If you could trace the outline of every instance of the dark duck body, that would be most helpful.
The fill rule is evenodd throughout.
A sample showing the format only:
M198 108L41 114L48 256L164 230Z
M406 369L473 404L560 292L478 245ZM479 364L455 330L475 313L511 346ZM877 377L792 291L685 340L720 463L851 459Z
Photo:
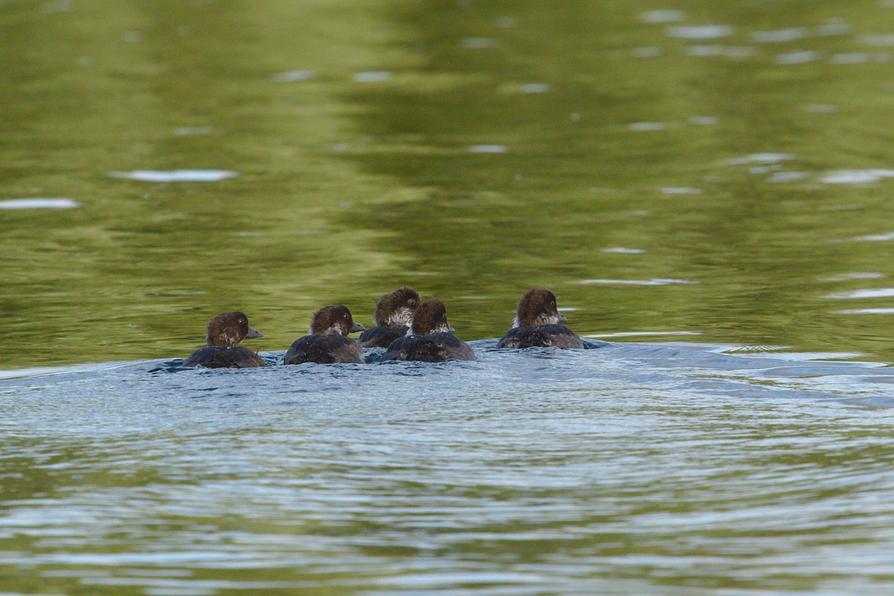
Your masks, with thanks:
M386 348L390 346L392 342L406 335L413 318L413 314L421 301L419 295L414 289L407 287L401 287L381 297L377 304L374 316L375 326L363 332L359 339L361 346L365 348L379 347Z
M447 320L445 306L438 300L429 300L418 307L414 315L409 333L393 342L382 356L381 361L397 360L406 361L437 362L452 360L476 360L474 353L469 346L454 335Z
M198 349L184 362L184 366L202 366L208 368L248 368L265 366L263 359L255 352L249 349L238 345L243 339L263 337L261 333L249 325L247 316L241 312L229 312L217 315L207 324L206 340L207 346Z
M360 344L346 337L350 333L364 330L363 326L354 322L349 309L342 305L325 306L314 314L309 334L293 342L284 356L284 364L300 364L309 362L321 364L342 363L362 363Z
M538 288L530 290L523 295L518 304L516 317L512 327L498 343L498 348L554 347L566 349L583 348L583 343L580 337L561 323L567 320L558 311L555 295L548 289Z

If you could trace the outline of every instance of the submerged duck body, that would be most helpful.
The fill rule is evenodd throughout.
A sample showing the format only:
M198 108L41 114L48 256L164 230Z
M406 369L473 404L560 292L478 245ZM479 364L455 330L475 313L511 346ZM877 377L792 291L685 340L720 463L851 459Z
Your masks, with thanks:
M350 333L364 330L364 326L354 322L349 309L342 305L333 305L322 308L314 314L309 334L293 342L284 356L284 364L299 364L311 362L321 364L344 363L362 363L360 344L346 336Z
M208 346L197 350L184 362L184 366L202 366L206 368L246 368L265 367L265 362L257 353L247 348L239 346L231 348L227 348L216 346Z
M413 314L421 301L419 294L413 288L401 287L381 297L377 304L374 316L375 326L363 332L359 339L361 346L365 348L383 347L387 348L396 340L406 335L413 318Z
M185 360L184 366L202 366L206 368L244 368L265 367L265 362L257 353L247 348L238 345L243 339L263 337L261 333L249 325L247 316L241 312L229 312L217 315L208 323L206 333L206 346L198 349Z
M429 362L439 362L451 360L461 360L472 361L476 360L474 353L468 345L451 333L436 333L422 336L406 336L393 342L382 357L381 361L395 360Z
M584 348L583 342L580 337L567 327L561 324L566 320L558 311L555 295L549 289L537 288L525 293L519 301L513 326L498 343L498 348L552 347L567 349Z
M475 354L470 347L454 335L447 320L445 306L438 300L430 300L419 306L413 317L411 327L407 335L394 341L382 356L381 361L399 360L404 361L438 362L452 360L476 360Z

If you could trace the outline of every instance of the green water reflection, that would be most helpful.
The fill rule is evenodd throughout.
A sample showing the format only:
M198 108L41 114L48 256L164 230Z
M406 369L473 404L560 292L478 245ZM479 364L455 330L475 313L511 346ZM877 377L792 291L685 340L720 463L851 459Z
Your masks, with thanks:
M0 95L0 198L72 197L82 206L71 210L0 210L1 367L183 355L199 341L209 314L243 308L266 335L254 348L280 350L305 329L312 310L325 303L346 302L365 322L379 293L404 282L446 301L454 324L465 338L495 337L504 331L519 292L534 284L553 287L580 332L692 331L705 341L786 345L805 350L865 352L882 361L893 359L891 314L843 314L838 311L894 306L886 296L829 299L829 295L891 286L890 240L853 240L894 231L889 202L894 180L849 185L823 182L829 171L892 168L891 111L894 81L890 57L894 10L872 1L794 0L786 3L680 0L671 7L685 12L683 22L643 23L642 12L666 7L643 1L615 0L601 2L307 1L49 1L10 0L0 4ZM241 176L220 182L160 184L110 178L108 171L228 168ZM730 24L730 36L700 39L673 37L668 27ZM624 285L616 282L669 279L689 282L669 285ZM277 82L276 74L298 70L313 71L294 82Z

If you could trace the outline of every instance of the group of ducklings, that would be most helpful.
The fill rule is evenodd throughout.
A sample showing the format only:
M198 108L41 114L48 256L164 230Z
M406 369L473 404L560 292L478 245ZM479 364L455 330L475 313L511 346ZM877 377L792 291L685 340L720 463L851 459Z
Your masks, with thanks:
M437 362L451 360L476 360L475 354L469 346L453 334L454 330L449 324L444 304L436 298L423 302L414 288L402 287L382 296L377 304L374 316L375 326L369 329L354 321L350 311L345 305L332 305L321 308L314 314L308 334L294 341L285 353L283 364L320 363L363 363L362 348L386 348L377 360ZM555 294L546 288L535 288L526 292L519 301L512 327L497 344L499 348L553 347L562 348L583 348L581 337L562 324L566 318L559 313ZM216 316L207 325L206 346L198 349L183 363L187 366L201 366L209 368L244 368L265 366L265 362L257 353L237 344L245 339L263 337L251 324L243 312L228 312ZM348 334L362 332L358 340L348 339Z

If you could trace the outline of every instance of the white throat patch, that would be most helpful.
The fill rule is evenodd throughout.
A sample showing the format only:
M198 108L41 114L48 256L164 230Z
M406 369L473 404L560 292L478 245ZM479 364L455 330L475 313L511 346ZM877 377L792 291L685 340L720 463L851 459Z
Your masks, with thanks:
M407 307L402 307L390 315L386 320L382 322L383 326L389 327L410 326L413 316L413 312Z
M560 324L562 320L559 315L551 315L547 313L542 313L534 320L531 326L549 325ZM520 322L517 314L512 321L512 329L520 327Z
M317 335L347 335L344 327L341 322L337 322ZM308 335L314 335L313 327L311 326L308 331Z
M450 333L454 330L447 324L442 324L430 330L429 334L440 333ZM411 326L407 331L405 335L407 336L411 336L415 335Z

